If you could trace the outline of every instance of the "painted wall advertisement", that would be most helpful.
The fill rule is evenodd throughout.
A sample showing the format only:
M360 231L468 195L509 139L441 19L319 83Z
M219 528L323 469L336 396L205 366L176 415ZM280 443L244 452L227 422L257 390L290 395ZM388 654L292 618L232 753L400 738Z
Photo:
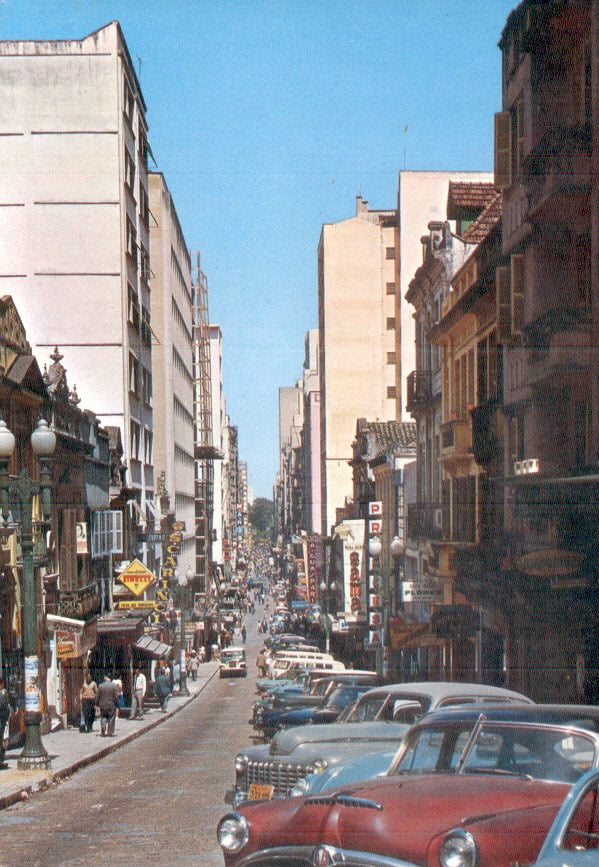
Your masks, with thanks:
M346 620L353 622L365 622L367 618L367 603L366 580L364 565L364 541L365 523L363 519L346 520L340 525L344 528L343 541L344 595L346 602Z

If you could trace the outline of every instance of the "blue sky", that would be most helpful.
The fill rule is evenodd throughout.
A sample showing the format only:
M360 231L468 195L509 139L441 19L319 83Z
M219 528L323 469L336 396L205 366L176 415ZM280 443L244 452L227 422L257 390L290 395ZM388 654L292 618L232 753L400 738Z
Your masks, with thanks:
M82 37L115 19L120 20L148 107L151 149L172 193L189 247L200 252L209 287L210 319L222 326L225 388L231 421L239 427L240 457L247 461L254 495L270 497L278 465L278 387L293 385L301 375L304 332L317 325L316 250L322 223L353 217L357 193L375 208L395 207L399 170L492 170L493 113L500 108L500 52L496 46L506 19L517 0L61 0L0 0L0 39L65 39Z

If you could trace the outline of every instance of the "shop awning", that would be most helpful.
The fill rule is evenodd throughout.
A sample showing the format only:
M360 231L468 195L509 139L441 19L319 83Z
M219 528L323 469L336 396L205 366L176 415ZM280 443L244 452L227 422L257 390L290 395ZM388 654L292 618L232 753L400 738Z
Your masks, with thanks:
M142 631L147 618L147 613L142 616L126 610L122 611L116 610L108 613L98 618L97 625L97 631L99 636L103 636L122 635L131 638L134 634Z
M169 658L172 652L172 646L162 643L148 635L142 635L136 642L134 646L138 649L146 653L155 658Z

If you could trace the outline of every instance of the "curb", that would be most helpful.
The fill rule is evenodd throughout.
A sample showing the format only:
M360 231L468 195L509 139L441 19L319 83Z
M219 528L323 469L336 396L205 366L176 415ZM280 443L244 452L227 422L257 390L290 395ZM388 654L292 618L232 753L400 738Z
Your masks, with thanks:
M34 793L45 791L54 784L68 778L79 770L105 757L125 745L137 739L158 726L175 715L197 698L220 670L217 668L206 677L200 689L179 705L137 731L133 731L121 738L116 742L105 746L95 752L74 761L70 764L54 772L50 768L48 776L25 785L20 785L14 792L0 797L0 811L28 799Z

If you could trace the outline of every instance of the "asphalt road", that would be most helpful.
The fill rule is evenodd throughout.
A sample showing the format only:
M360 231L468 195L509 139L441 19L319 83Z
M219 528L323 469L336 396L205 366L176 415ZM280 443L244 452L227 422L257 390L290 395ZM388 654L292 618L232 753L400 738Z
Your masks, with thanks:
M223 865L215 834L218 819L229 809L222 798L234 779L234 757L239 748L251 742L250 710L255 688L255 657L258 644L256 616L248 618L249 670L248 678L213 679L196 699L164 723L51 789L0 813L0 863L1 867L67 865L180 864Z

